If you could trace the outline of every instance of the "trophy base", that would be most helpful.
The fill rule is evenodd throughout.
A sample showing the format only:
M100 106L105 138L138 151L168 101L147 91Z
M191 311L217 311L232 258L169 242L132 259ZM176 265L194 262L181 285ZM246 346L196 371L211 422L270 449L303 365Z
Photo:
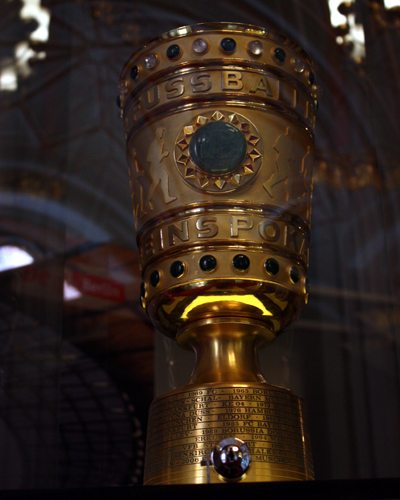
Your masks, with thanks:
M158 398L152 403L150 411L144 480L144 485L200 484L238 481L247 482L302 480L313 480L314 476L310 443L306 422L303 400L291 391L265 383L209 383L211 384L192 385L170 392ZM211 460L211 452L216 444L227 438L235 438L244 442L250 451L251 462L247 471L237 479L228 479L217 472Z

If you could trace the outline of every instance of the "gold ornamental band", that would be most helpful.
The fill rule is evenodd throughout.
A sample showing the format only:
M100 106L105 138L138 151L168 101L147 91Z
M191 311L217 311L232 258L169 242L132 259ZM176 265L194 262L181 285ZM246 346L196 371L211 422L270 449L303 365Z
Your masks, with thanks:
M224 481L212 467L207 468L210 453L215 444L228 437L239 438L246 442L251 454L251 466L242 481L254 481L263 477L270 480L288 480L313 479L313 469L309 437L305 427L305 417L303 401L291 391L265 384L211 384L203 386L191 386L177 390L155 400L152 405L150 413L145 472L145 484L163 484L207 482L207 473L212 483Z
M140 130L141 126L146 125L151 118L176 112L176 108L171 108L174 100L180 100L179 106L206 108L207 101L211 107L216 99L220 101L232 101L229 105L258 107L264 109L268 104L272 110L275 106L286 110L286 114L291 115L302 124L312 136L315 119L315 112L313 100L307 95L306 89L292 81L285 81L284 77L264 70L244 70L239 67L228 70L210 70L206 72L187 68L176 73L166 75L160 82L146 89L132 102L128 99L126 104L129 111L126 120L126 126L131 132L128 141ZM209 93L212 92L212 100Z
M141 251L141 262L143 267L150 261L160 258L169 253L189 251L195 246L224 241L233 244L252 241L266 246L271 245L281 249L288 254L292 254L303 261L306 267L309 236L309 230L300 222L294 219L291 224L280 220L276 218L258 214L245 213L234 208L230 209L226 206L225 210L208 209L206 215L176 216L171 220L158 222L156 227L152 226L150 230L139 237L139 244Z

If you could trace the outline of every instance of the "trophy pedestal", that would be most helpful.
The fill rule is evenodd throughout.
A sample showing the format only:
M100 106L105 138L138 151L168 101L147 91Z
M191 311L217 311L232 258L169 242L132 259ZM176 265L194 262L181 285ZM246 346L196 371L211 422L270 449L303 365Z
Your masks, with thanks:
M257 350L273 341L274 334L260 322L235 318L212 318L195 322L178 333L177 341L180 346L193 349L196 354L196 364L189 385L157 398L151 405L146 453L145 484L193 484L241 481L247 482L314 479L310 443L306 424L303 400L291 391L267 383L259 370ZM227 464L221 463L221 455Z
M250 449L251 467L238 479L242 482L303 480L314 479L312 460L309 437L306 427L303 400L291 391L266 383L192 384L157 398L152 404L150 412L145 471L145 485L170 484L194 484L227 482L239 480L224 477L217 472L210 459L211 452L215 445L228 437L243 440Z

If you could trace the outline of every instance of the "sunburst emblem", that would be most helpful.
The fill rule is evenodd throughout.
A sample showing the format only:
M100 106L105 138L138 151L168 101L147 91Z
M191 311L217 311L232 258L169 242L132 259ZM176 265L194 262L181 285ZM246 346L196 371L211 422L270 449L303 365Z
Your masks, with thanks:
M175 158L178 169L184 180L192 187L201 191L221 193L232 191L247 184L252 181L260 168L263 154L261 137L255 126L243 116L236 113L221 111L209 111L195 117L183 127L177 137L175 145Z

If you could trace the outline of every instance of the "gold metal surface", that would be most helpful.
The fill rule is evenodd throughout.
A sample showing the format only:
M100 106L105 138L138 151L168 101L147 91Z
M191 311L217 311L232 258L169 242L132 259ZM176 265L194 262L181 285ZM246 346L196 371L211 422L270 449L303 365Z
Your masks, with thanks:
M264 383L252 383L204 384L197 384L174 391L155 400L152 404L146 454L146 484L196 484L208 482L207 475L211 484L224 481L213 468L207 465L207 456L214 445L226 437L239 436L247 444L251 451L251 466L241 480L245 482L313 479L313 468L309 437L304 427L304 413L303 400L290 391Z
M249 25L216 23L182 28L165 34L147 44L133 55L124 67L120 82L120 97L127 138L127 155L143 277L141 302L155 325L184 348L196 351L196 365L189 386L157 399L151 408L145 476L146 484L217 482L227 480L209 464L210 451L220 440L230 437L244 441L251 452L251 466L239 479L246 481L309 479L313 477L310 447L305 427L301 400L288 390L269 386L258 369L257 350L266 345L298 318L307 300L306 284L312 187L311 180L314 150L315 88L311 62L303 50L284 36Z

